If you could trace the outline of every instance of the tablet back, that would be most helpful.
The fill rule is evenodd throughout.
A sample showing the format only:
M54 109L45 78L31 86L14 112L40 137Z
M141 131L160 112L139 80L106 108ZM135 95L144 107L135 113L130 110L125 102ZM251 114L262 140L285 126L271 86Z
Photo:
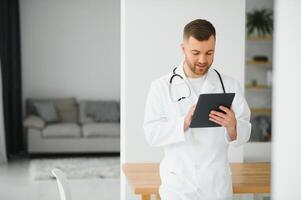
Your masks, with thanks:
M222 112L218 107L222 105L230 109L233 100L235 95L235 93L217 93L213 94L201 94L199 97L194 114L189 128L213 127L218 127L222 126L216 123L209 120L209 114L211 110Z

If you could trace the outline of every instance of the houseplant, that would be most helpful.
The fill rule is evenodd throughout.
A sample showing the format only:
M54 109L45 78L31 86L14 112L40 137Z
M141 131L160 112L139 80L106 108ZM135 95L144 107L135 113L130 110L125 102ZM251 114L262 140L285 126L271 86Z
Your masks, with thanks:
M268 36L266 35L271 35L273 30L273 14L271 10L267 9L263 9L259 10L254 10L253 12L247 13L247 32L249 36L251 35L255 35L261 37Z

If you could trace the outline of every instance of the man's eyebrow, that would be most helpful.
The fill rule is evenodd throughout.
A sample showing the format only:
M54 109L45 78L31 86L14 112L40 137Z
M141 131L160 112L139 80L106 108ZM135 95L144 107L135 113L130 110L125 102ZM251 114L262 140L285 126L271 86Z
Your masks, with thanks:
M194 49L190 51L201 52L199 50ZM214 49L211 49L206 52L209 52L214 51Z

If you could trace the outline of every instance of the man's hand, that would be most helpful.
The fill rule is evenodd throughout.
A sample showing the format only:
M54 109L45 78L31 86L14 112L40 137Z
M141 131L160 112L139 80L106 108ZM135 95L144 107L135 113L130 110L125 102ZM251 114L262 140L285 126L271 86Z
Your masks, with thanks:
M189 111L186 116L184 122L184 132L189 128L192 118L193 115L196 107L195 103L189 110Z
M227 114L221 113L223 112L211 111L209 115L209 120L210 120L226 128L231 139L231 140L235 140L237 136L236 127L236 121L235 114L232 109L228 109L227 107L221 106L218 108L226 113Z

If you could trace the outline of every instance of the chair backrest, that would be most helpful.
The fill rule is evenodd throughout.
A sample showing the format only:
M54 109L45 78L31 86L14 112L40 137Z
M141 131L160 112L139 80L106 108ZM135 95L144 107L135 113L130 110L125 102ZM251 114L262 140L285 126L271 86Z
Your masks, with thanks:
M60 197L61 200L71 200L71 195L69 187L67 180L66 175L64 172L57 168L55 168L52 170L52 174L55 176L58 186Z

